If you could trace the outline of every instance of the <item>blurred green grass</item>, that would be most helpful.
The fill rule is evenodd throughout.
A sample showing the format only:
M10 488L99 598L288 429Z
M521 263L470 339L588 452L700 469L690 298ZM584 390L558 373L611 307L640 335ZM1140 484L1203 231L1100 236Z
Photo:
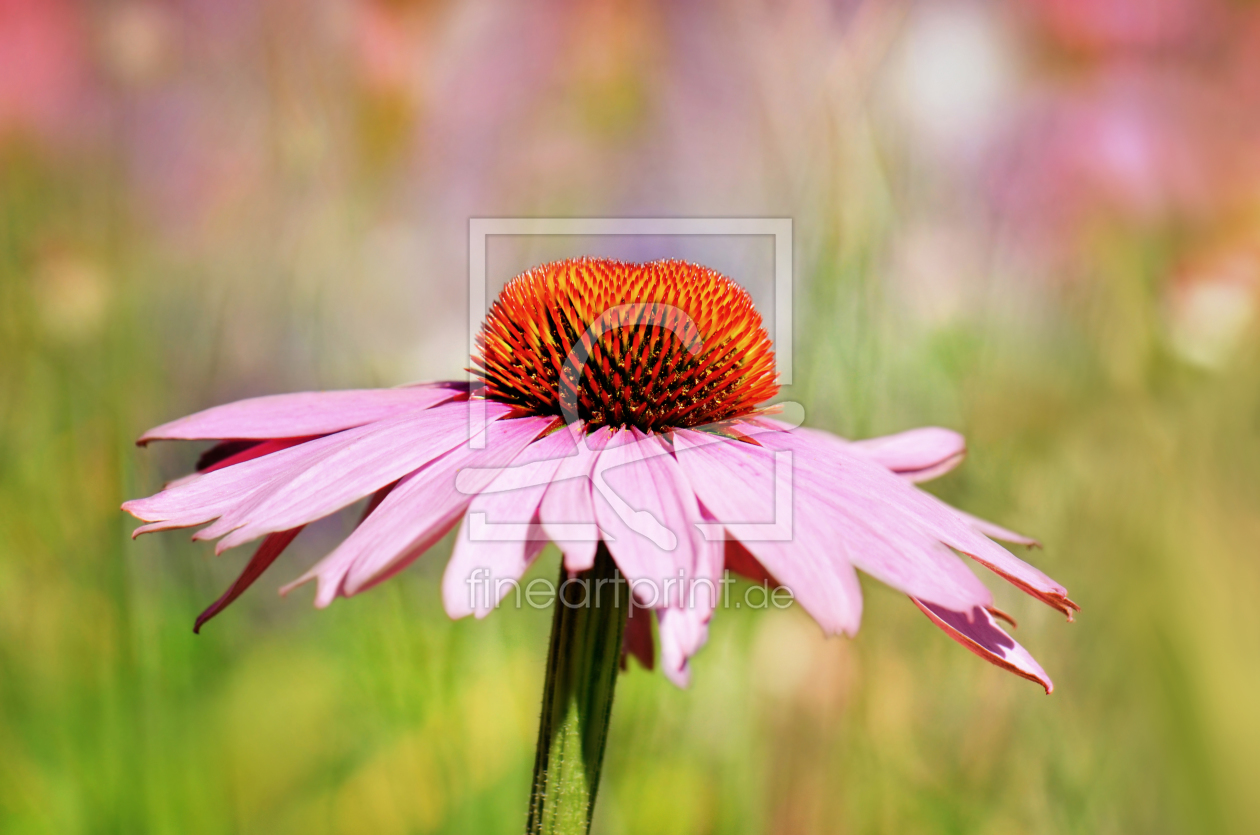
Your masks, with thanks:
M1252 696L1260 685L1260 510L1260 356L1253 333L1226 367L1210 374L1177 364L1160 333L1158 277L1169 268L1165 242L1120 234L1093 243L1097 275L1061 290L1053 311L986 311L923 334L878 287L873 250L889 217L886 202L874 201L856 222L850 208L820 210L844 235L819 243L802 282L799 396L813 425L859 437L925 424L946 424L968 434L970 460L931 489L963 508L1042 539L1030 560L1068 586L1084 610L1074 625L996 581L998 603L1020 621L1017 636L1056 680L1054 696L979 661L942 636L901 596L867 581L864 626L857 640L824 640L802 612L719 611L687 692L634 667L621 680L596 828L601 833L1109 833L1252 832L1260 830L1260 719ZM192 460L192 450L133 448L143 428L234 395L308 387L389 384L398 381L321 343L318 316L334 317L293 282L249 283L274 265L253 252L210 263L179 263L136 226L108 159L61 167L12 151L0 169L0 831L7 833L515 833L524 817L549 616L506 609L481 622L446 620L437 584L449 542L383 588L315 613L303 591L279 600L270 591L328 550L348 519L314 527L259 585L197 637L191 620L231 579L245 556L216 557L177 533L132 540L120 502L149 492ZM253 375L221 370L224 320L251 303L277 319L263 346L282 358ZM244 273L245 301L213 307L221 272ZM534 571L551 576L553 552Z
M1018 636L1057 681L1054 696L982 663L943 637L900 596L869 582L863 631L855 641L825 640L801 612L720 611L688 692L634 667L621 680L596 828L600 833L911 832L1255 832L1258 653L1259 366L1253 342L1224 373L1207 375L1176 366L1159 347L1149 252L1129 241L1108 254L1109 279L1080 289L1066 322L1028 332L980 319L911 343L857 268L820 264L807 293L801 394L814 424L858 436L938 422L966 431L972 452L966 465L932 488L951 502L1042 538L1047 547L1030 558L1069 587L1084 609L1075 625L996 582L999 604L1018 617ZM5 166L0 330L0 831L7 833L514 833L525 809L548 614L507 609L482 622L447 622L437 587L447 543L386 587L315 613L300 593L278 600L270 576L200 636L191 633L192 616L228 582L242 555L215 559L177 534L131 541L120 501L152 490L192 452L135 450L131 442L141 428L192 408L201 377L180 380L163 337L183 329L194 346L205 336L190 319L154 327L154 317L189 315L139 242L111 221L66 224L66 216L108 190L26 164ZM101 310L68 313L47 281L106 281ZM278 571L288 578L328 548L346 522L333 522L304 540ZM70 262L97 278L50 275ZM841 332L833 323L862 321L863 333ZM535 570L549 575L554 553Z

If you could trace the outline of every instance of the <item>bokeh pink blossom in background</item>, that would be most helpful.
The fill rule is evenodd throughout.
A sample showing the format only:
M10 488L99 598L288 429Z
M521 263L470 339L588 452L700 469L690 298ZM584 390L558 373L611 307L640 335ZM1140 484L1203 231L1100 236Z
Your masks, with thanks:
M186 626L241 570L241 560L171 537L131 545L117 505L191 468L197 451L134 454L142 429L215 404L278 391L378 387L459 376L467 365L469 217L694 216L792 217L795 243L795 377L785 396L803 403L810 424L852 438L941 424L968 436L968 466L929 485L941 499L1039 538L1035 563L1076 591L1084 613L1070 629L995 584L994 597L1056 680L1052 698L975 661L879 585L863 587L870 630L827 642L799 609L716 618L687 693L631 670L621 682L595 832L1256 832L1260 565L1254 550L1260 526L1260 5L1242 0L843 0L517 3L488 0L0 0L0 764L0 830L16 832L516 832L532 757L546 617L527 610L451 625L441 613L440 574L417 565L386 587L313 618L306 603L253 589L199 637ZM492 249L490 291L531 263L630 243L503 239ZM283 557L296 576L345 536L360 509L312 525ZM740 255L724 270L752 286L763 261Z

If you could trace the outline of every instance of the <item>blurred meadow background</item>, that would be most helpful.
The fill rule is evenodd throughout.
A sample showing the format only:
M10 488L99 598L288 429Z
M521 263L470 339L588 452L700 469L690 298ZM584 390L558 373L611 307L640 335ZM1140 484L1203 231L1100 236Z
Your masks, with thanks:
M1044 540L1030 559L1068 587L1084 610L1073 625L998 580L991 586L1058 687L1052 696L967 654L892 590L868 582L862 633L828 641L801 611L719 611L687 692L632 664L619 685L597 833L1250 833L1260 829L1260 324L1260 3L1199 0L521 2L366 0L0 0L0 833L514 833L523 827L550 613L506 608L482 622L448 622L437 589L449 542L383 587L316 613L305 589L281 600L273 590L331 549L354 515L313 525L257 587L195 637L192 619L232 581L250 549L217 557L179 532L129 540L135 523L117 508L192 465L195 446L132 446L145 428L232 398L312 388L366 387L457 376L466 365L469 216L777 216L795 219L795 398L812 424L856 438L935 423L967 434L969 461L929 488L958 506ZM763 268L764 252L729 258L732 275ZM551 577L557 555L549 550L535 574Z

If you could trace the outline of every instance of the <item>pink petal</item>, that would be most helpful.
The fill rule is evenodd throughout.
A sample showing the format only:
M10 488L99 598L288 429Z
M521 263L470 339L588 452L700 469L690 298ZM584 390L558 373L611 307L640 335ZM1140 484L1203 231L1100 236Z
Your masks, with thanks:
M722 589L721 580L727 543L723 540L702 541L697 550L693 579L689 577L686 597L679 607L660 608L656 610L660 635L662 671L678 687L687 687L690 679L689 659L697 653L708 640L708 624L716 607ZM707 522L716 522L702 507L698 507L701 517Z
M804 607L829 632L856 632L862 597L853 574L853 565L896 588L911 589L941 602L949 601L961 606L986 605L992 600L988 591L955 556L922 531L915 518L884 504L877 491L854 489L847 476L824 480L811 470L809 444L796 438L785 438L794 442L791 464L794 542L759 542L741 537L741 542L778 581L791 589ZM717 518L734 523L767 519L775 505L775 460L771 448L704 437L692 432L678 432L678 456L704 504ZM853 455L863 467L897 489L908 490L908 485L883 467Z
M956 467L965 457L966 450L965 439L958 432L936 427L926 427L895 434L850 443L850 447L856 449L869 458L913 482L925 481L940 476Z
M849 444L877 462L913 482L923 482L942 475L956 467L966 455L965 441L962 435L951 430L934 427L926 427L888 436L853 442ZM956 513L964 519L976 530L994 539L1031 546L1041 547L1038 541L954 509Z
M264 396L214 407L151 429L139 439L138 444L144 445L154 440L267 439L324 435L363 425L404 413L429 408L450 399L466 395L466 386L458 383L439 383L421 387L310 392Z
M798 493L791 540L741 539L742 544L775 579L792 590L796 599L828 634L857 634L862 608L861 592L853 567L839 550L835 535L825 526L831 514L802 512ZM718 520L733 523L770 522L775 504L775 473L773 456L761 447L688 430L674 432L675 456L704 507Z
M599 534L592 496L591 473L598 455L612 437L612 430L607 427L600 427L584 437L577 446L575 456L564 461L558 470L541 503L539 513L542 526L548 538L558 546L563 553L566 568L573 573L587 570L593 566ZM585 430L579 423L574 430L580 433Z
M147 498L128 501L122 506L124 510L151 524L139 527L132 536L151 531L192 526L216 519L239 505L249 502L254 495L269 485L284 483L342 446L373 431L372 425L347 430L203 475L191 481L173 486Z
M297 536L302 529L301 527L269 535L261 544L242 572L225 593L198 616L194 626L194 632L199 633L202 626L233 602L256 581Z
M662 667L671 680L684 687L689 677L688 661L707 641L707 625L717 601L724 540L708 541L695 525L704 519L699 504L688 481L663 439L631 429L617 431L598 457L593 474L593 497L600 528L609 534L607 545L621 572L625 575L640 603L655 607L660 625Z
M981 534L953 508L849 450L847 443L825 433L813 430L767 431L750 427L748 431L763 445L772 449L798 449L802 451L803 469L820 481L831 485L834 499L855 506L867 505L891 519L893 512L950 547L966 554L1033 596L1071 617L1079 607L1067 598L1066 590L1043 573L1019 559Z
M554 421L550 418L528 417L495 421L485 428L486 441L483 449L464 443L400 481L377 509L337 548L296 581L282 589L283 594L310 580L318 580L316 606L328 606L337 595L351 596L401 570L443 536L456 523L476 493L496 477L492 468L504 467ZM456 474L466 467L480 474L464 493L456 489Z
M545 544L545 532L534 521L540 503L557 469L575 450L575 438L569 430L563 428L527 446L481 493L472 499L443 577L443 600L448 616L458 618L471 614L483 618L511 591ZM485 538L473 540L480 518L490 527L479 534Z
M701 520L698 503L685 476L659 438L630 430L618 430L597 459L593 473L595 513L601 528L612 536L607 545L619 569L631 583L640 602L654 607L683 605L683 585L696 574L700 551L708 547L694 524Z
M1042 685L1048 695L1053 691L1053 683L1032 656L1003 630L989 612L978 606L967 612L957 612L912 598L918 607L939 627L953 639L975 654L995 665Z
M167 490L190 483L208 473L267 455L314 440L320 436L307 436L295 438L289 438L247 443L245 447L236 452L220 458L205 466L199 460L196 472L167 483L163 489ZM227 445L221 443L209 452L213 452ZM202 461L207 457L208 453L202 455ZM240 442L227 442L233 444Z
M248 461L317 439L321 436L301 436L300 437L266 440L254 444L250 447L216 462L199 470L200 474L211 472Z
M985 520L955 509L956 513L965 520L977 531L993 539L1024 545L1030 547L1041 547L1041 543L1037 540L999 526Z
M958 609L992 605L991 594L960 558L921 528L916 519L890 506L877 495L862 491L845 495L844 479L825 478L811 468L807 460L796 466L796 458L808 458L808 449L802 449L793 456L797 507L802 514L828 519L835 537L854 566L884 583L905 593ZM897 478L889 473L885 480L896 484Z
M1012 555L992 562L973 554L967 554L1018 588L1064 614L1070 623L1074 618L1074 613L1080 611L1080 607L1066 596L1066 590L1059 586L1035 568Z
M694 641L694 626L686 617L686 612L678 608L668 607L655 610L657 618L661 649L661 663L662 671L669 680L681 689L689 686L691 673L688 660L698 647L692 648Z
M422 411L395 416L372 424L372 431L338 447L303 471L254 494L250 501L240 504L211 527L198 533L195 538L210 539L232 531L216 547L219 552L272 532L305 524L335 512L432 461L467 438L469 401L461 401ZM486 403L487 415L492 421L507 413L508 406Z

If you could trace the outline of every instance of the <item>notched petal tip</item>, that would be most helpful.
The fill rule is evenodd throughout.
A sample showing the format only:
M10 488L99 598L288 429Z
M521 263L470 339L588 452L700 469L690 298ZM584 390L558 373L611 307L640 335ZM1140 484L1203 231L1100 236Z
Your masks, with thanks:
M1008 578L1007 579L1019 588L1034 597L1035 597L1064 615L1069 623L1074 621L1074 614L1080 611L1080 606L1070 599L1065 590L1061 592L1042 592Z
M1027 594L1039 600L1065 615L1069 622L1074 621L1074 613L1080 611L1080 607L1068 597L1066 588L1062 586L1003 550L1002 552L1008 559L1003 563L1013 570L1022 570L1030 580L1025 580L1000 567L990 559L983 558L969 551L961 551ZM1043 588L1039 588L1031 584L1031 579L1042 583Z
M988 612L996 618L1004 621L1013 629L1018 628L1018 625L1016 621L1012 616L995 606L987 607Z
M1080 612L1081 610L1080 606L1070 599L1065 596L1062 598L1063 608L1059 610L1064 613L1069 623L1074 621L1074 614Z

